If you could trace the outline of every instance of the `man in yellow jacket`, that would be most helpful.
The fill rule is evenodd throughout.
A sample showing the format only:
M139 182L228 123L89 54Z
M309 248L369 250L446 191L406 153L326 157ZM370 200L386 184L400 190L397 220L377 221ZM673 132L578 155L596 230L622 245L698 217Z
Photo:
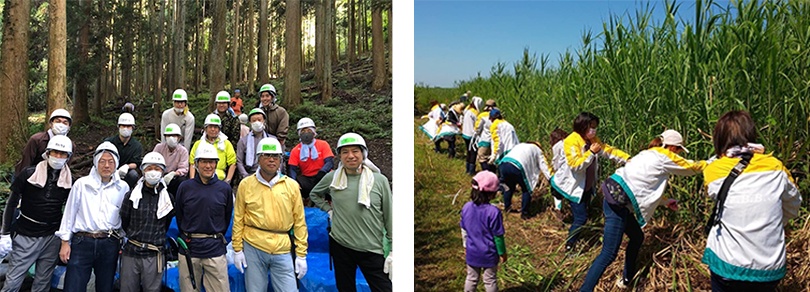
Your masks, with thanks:
M259 167L255 173L242 180L239 186L234 207L234 218L232 238L235 265L239 271L245 273L246 291L263 291L267 289L269 268L274 291L296 291L296 278L301 279L306 274L307 268L306 260L308 235L303 206L298 183L294 180L281 174L279 170L283 146L275 138L269 137L261 140L256 149ZM290 232L294 235L295 251L292 250ZM292 258L291 252L295 252L294 264Z

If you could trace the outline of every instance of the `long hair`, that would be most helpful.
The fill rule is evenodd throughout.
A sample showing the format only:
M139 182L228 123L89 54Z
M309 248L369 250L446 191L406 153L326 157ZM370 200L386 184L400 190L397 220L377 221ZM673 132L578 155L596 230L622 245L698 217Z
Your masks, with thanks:
M716 155L721 156L730 148L736 146L743 146L750 142L755 142L757 138L757 129L751 116L748 112L740 110L741 111L731 111L726 113L718 120L713 133L713 142Z
M588 131L592 122L596 122L598 126L600 120L597 116L589 112L581 112L574 121L573 126L573 131L577 133L584 138Z
M554 129L550 134L550 141L552 146L556 144L558 142L566 138L566 137L570 134L565 131L559 128Z
M650 142L647 148L648 149L656 147L661 147L663 146L663 142L661 138L662 137L656 137Z

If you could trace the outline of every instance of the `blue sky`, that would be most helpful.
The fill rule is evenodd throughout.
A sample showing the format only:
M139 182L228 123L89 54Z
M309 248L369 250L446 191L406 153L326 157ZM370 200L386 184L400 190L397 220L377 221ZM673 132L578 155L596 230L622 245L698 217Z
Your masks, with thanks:
M499 61L511 64L522 56L523 49L528 47L531 53L550 53L551 64L556 64L559 57L567 49L574 51L580 48L583 31L591 29L595 35L602 31L602 22L609 20L611 14L622 14L635 15L636 7L645 7L647 2L633 1L415 1L414 6L414 80L416 84L444 87L453 87L455 81L469 79L480 73L487 77L493 65ZM682 1L678 15L689 20L694 19L694 1ZM665 5L664 1L651 1L649 6L654 7L654 20L659 21L664 15Z

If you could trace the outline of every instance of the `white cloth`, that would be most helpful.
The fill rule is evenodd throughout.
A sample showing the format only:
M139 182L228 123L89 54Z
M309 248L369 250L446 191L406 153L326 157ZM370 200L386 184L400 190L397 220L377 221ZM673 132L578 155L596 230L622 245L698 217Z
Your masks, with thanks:
M37 164L34 172L31 176L27 181L33 185L43 189L47 181L48 165L47 160L43 160ZM59 173L59 177L56 186L65 189L70 189L72 184L72 177L70 169L66 165L61 168Z
M471 139L475 134L475 124L477 120L477 116L478 112L477 110L472 110L468 108L464 110L462 118L462 133L463 138L467 139Z
M158 207L156 213L158 219L165 217L173 208L166 186L162 181L158 183L163 185L163 189L159 192L158 203ZM144 185L144 180L142 177L137 183L131 193L130 198L133 205L133 209L138 209L140 200L142 199L142 189ZM154 189L157 191L157 188Z
M387 256L384 263L384 273L387 273L390 281L392 278L392 269L393 265L392 252L389 252L388 258Z
M559 140L556 144L553 145L552 150L553 158L552 156L551 165L554 172L559 171L566 162L564 146L563 140Z
M256 158L255 151L256 153L255 140L255 132L253 132L249 134L248 133L245 150L246 154L245 159L245 164L249 169L256 162ZM262 138L258 140L268 137L272 136L264 131L260 131L262 132Z
M521 143L512 148L501 161L501 163L510 163L514 165L520 170L527 185L528 191L531 193L539 181L541 171L546 179L550 179L551 174L547 163L540 147L530 143Z
M256 169L255 175L258 181L263 184L271 188L278 182L283 175L280 173L280 169L279 172L278 170L275 176L269 181L265 180L261 174L261 169L260 167Z
M420 127L428 136L432 140L434 140L439 131L439 124L442 118L443 113L441 108L436 104L426 116L422 117L430 119L424 124Z
M358 197L358 203L364 206L368 209L370 206L371 202L369 194L373 188L374 182L374 177L373 172L381 172L370 160L365 159L361 165L361 173ZM348 179L342 163L339 163L329 188L336 190L342 190L347 188L348 184Z
M220 132L217 138L215 141L216 144L209 143L207 137L207 133L204 132L202 136L201 141L204 143L210 144L215 146L218 150L223 151L226 149L225 142L229 138L224 133Z
M92 167L89 175L78 179L73 185L67 200L59 230L54 233L64 241L69 241L74 233L80 231L91 232L109 230L119 230L121 226L121 220L119 212L125 196L130 187L116 175L112 175L111 181L104 183L96 167ZM95 158L96 163L99 158Z

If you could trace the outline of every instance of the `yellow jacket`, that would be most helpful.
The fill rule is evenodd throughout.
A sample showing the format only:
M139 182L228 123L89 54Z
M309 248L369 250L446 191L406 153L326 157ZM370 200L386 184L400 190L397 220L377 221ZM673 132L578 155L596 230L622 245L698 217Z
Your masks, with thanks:
M304 210L298 183L287 176L281 176L270 189L269 183L260 178L254 173L241 181L235 200L232 239L234 251L243 251L243 240L262 251L272 254L282 254L290 252L290 242L288 232L294 227L295 243L297 247L296 256L305 257L307 253L307 243L308 235Z
M236 164L236 153L233 146L229 140L224 140L225 150L221 150L217 147L217 152L219 158L216 169L216 173L217 177L221 180L225 180L227 168L232 165ZM189 159L190 167L194 168L195 160L195 156L199 143L201 143L202 139L196 141L193 145L192 149L189 152ZM217 145L221 139L217 138L213 144L213 145Z

